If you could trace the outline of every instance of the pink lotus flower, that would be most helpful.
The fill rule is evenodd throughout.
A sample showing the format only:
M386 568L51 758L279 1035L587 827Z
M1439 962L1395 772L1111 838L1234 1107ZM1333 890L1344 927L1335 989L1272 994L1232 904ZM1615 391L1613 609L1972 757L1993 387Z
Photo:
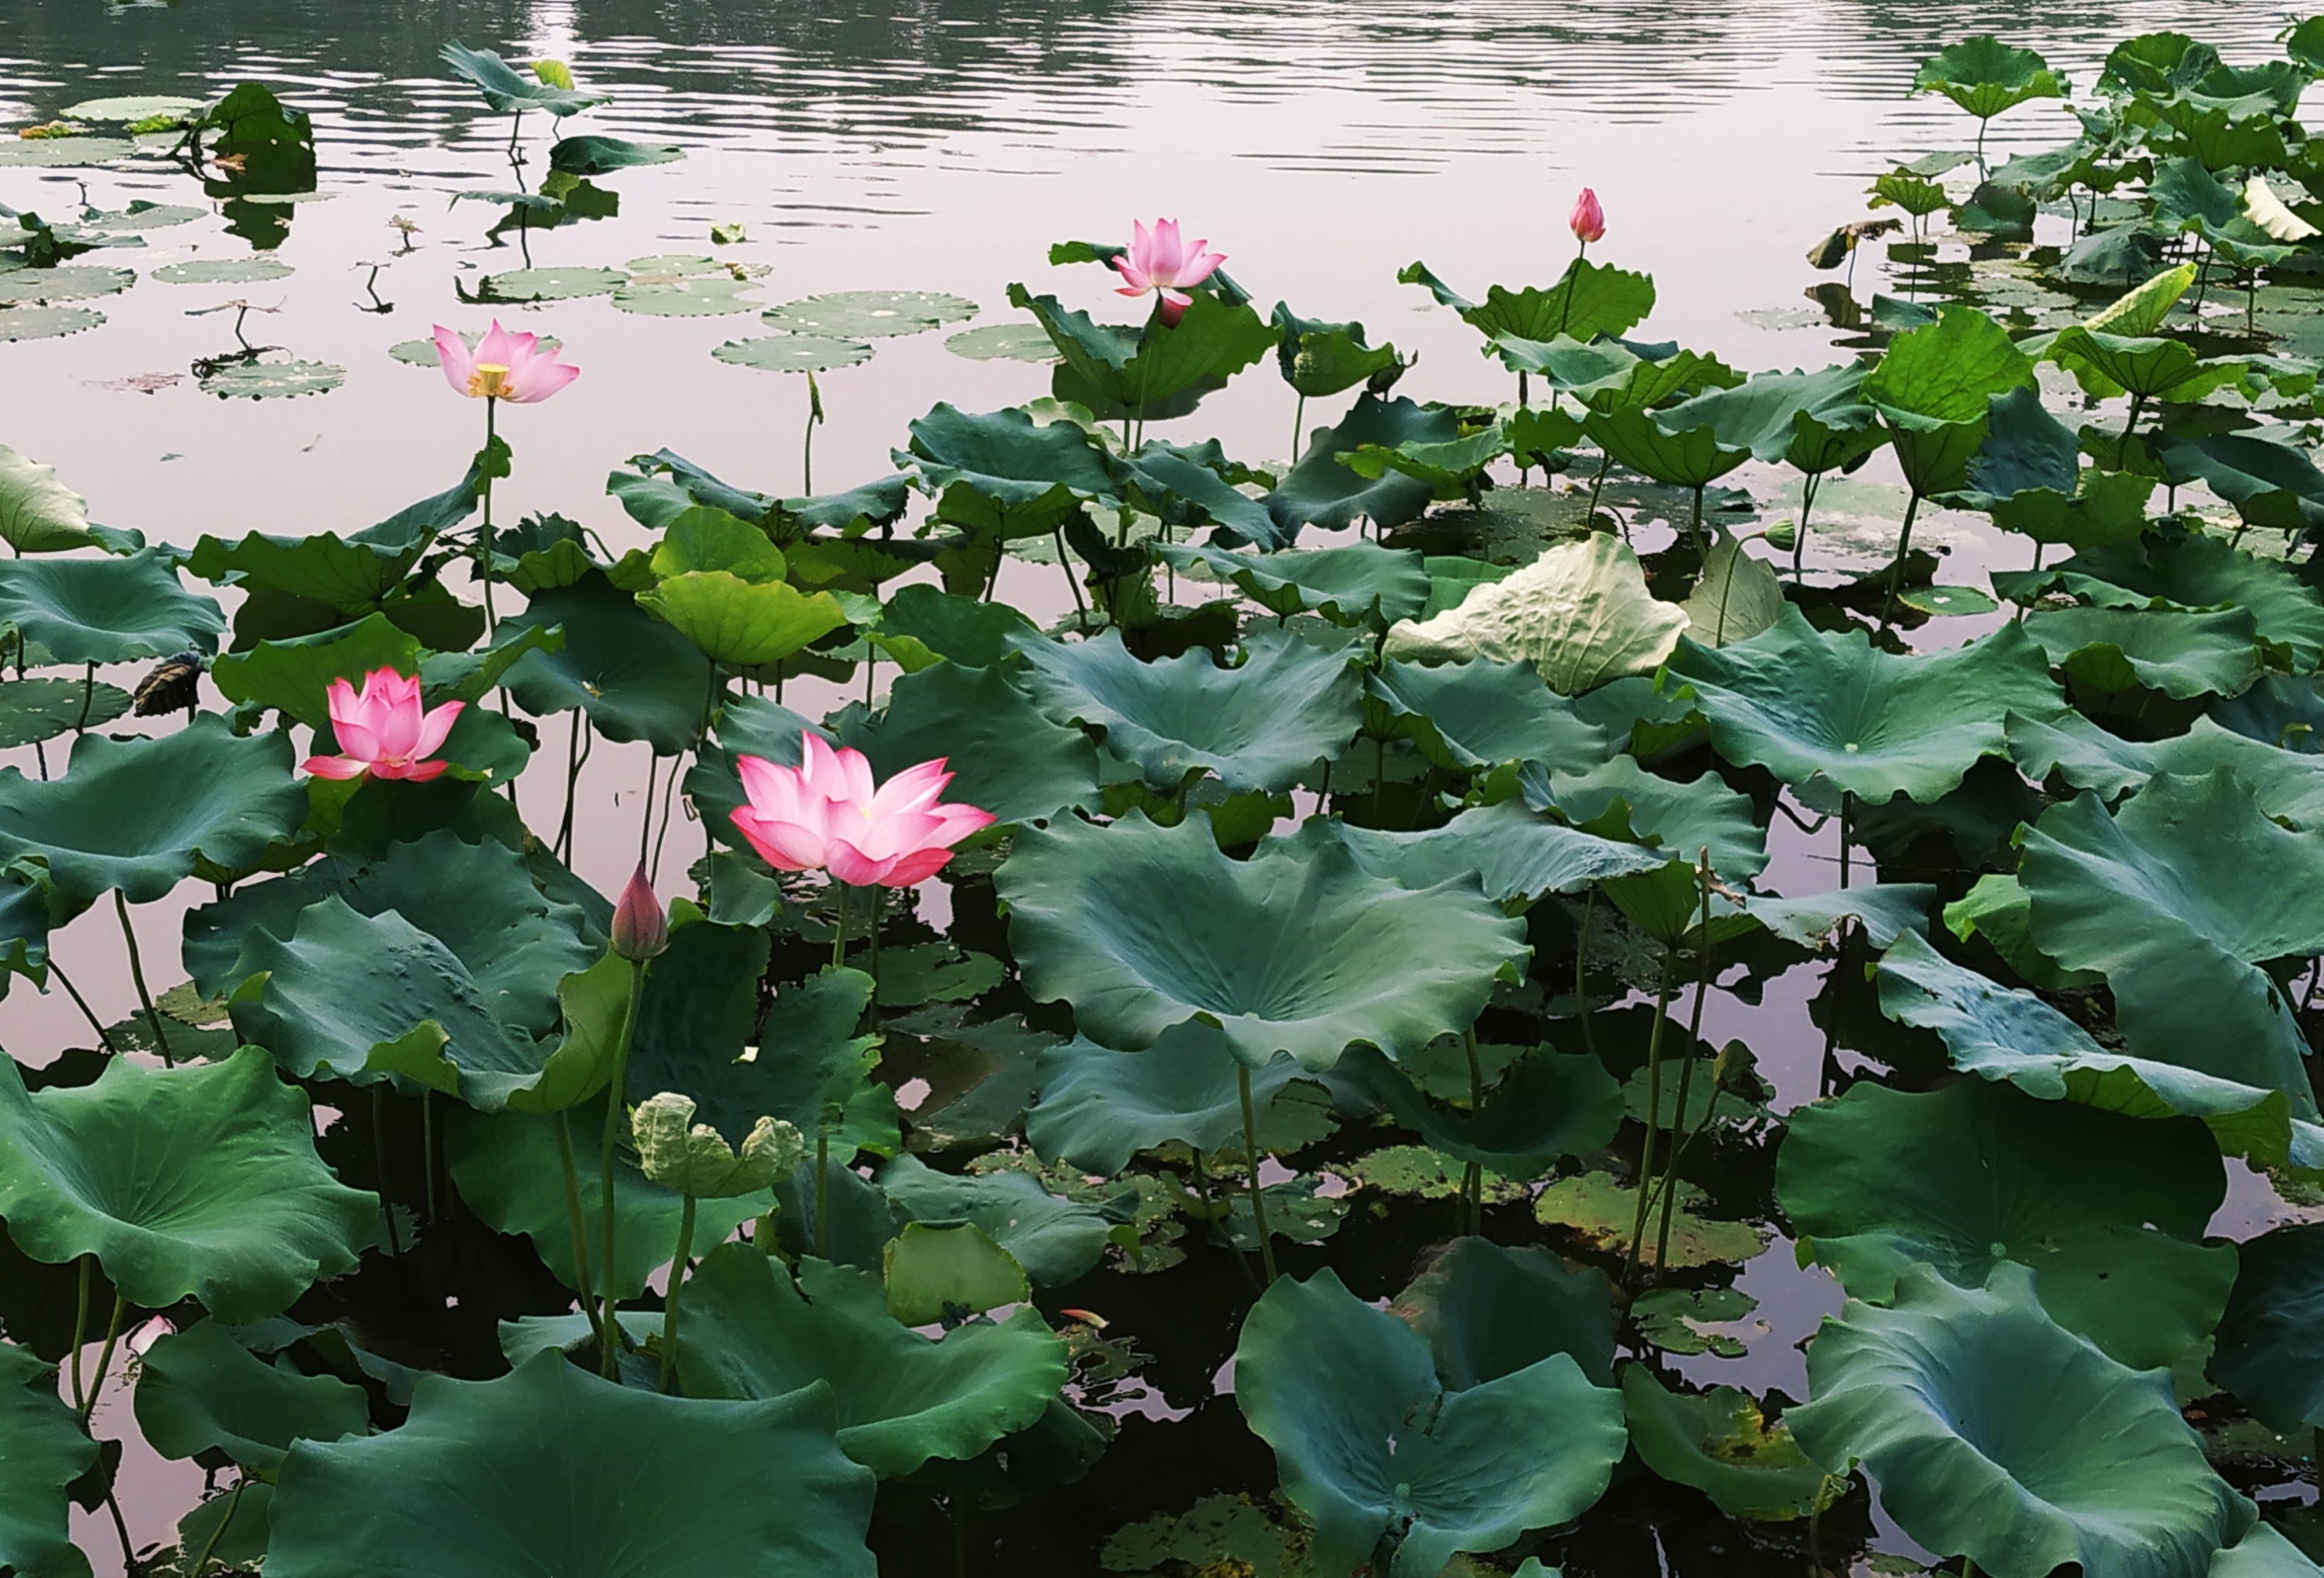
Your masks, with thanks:
M823 869L844 884L905 888L927 881L950 859L953 844L997 820L991 814L968 805L939 803L938 797L952 778L943 759L917 764L876 788L869 761L853 749L835 749L810 732L803 732L803 766L793 770L749 754L738 757L738 770L750 803L732 812L733 822L756 852L776 870L798 872Z
M667 949L668 916L654 891L645 866L641 863L624 888L614 909L610 934L613 953L631 961L641 961L657 956Z
M328 708L334 733L343 754L310 756L302 765L304 771L332 780L352 780L368 773L380 779L427 781L440 776L449 765L445 760L422 760L442 744L466 703L452 700L429 710L423 708L420 679L402 676L391 667L368 672L360 693L345 678L335 679L327 688Z
M1158 219L1150 233L1142 222L1134 222L1134 237L1127 251L1111 261L1126 282L1116 293L1132 297L1158 292L1162 322L1174 327L1193 300L1186 291L1206 281L1225 259L1223 255L1206 252L1207 240L1196 240L1189 246L1182 242L1177 223L1172 219Z
M1572 232L1583 245L1600 241L1606 233L1606 222L1603 208L1593 189L1585 186L1577 198L1570 214L1569 224Z
M471 398L495 399L522 403L542 401L562 390L579 375L579 367L557 361L553 352L540 350L537 335L507 331L495 319L474 353L470 352L456 331L438 324L432 333L446 379L456 392Z

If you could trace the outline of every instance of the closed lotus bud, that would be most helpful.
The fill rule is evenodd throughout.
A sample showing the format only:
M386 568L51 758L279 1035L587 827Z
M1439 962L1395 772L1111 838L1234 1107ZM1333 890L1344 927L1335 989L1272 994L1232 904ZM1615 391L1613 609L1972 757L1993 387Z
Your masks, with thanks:
M653 890L644 867L641 865L624 888L615 908L611 930L613 949L622 958L641 962L660 955L667 947L668 917Z
M1765 530L1765 537L1771 546L1783 550L1788 550L1794 547L1798 539L1798 529L1795 521L1784 518L1772 523Z
M1569 224L1572 233L1579 241L1586 245L1600 240L1607 230L1604 211L1593 189L1585 187L1576 200L1570 215Z

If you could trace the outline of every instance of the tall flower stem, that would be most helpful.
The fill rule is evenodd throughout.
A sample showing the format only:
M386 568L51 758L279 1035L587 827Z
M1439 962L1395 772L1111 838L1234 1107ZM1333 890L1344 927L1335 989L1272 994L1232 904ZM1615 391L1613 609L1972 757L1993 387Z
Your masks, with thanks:
M1666 946L1658 982L1654 1020L1650 1032L1647 1063L1648 1103L1640 1159L1636 1179L1637 1204L1633 1232L1626 1256L1621 1286L1629 1287L1637 1268L1646 1221L1650 1183L1655 1172L1655 1140L1659 1126L1662 1050L1677 950L1675 945Z
M568 1112L560 1108L556 1114L557 1134L575 1266L575 1280L581 1292L581 1302L597 1333L602 1352L608 1341L601 1323L602 1315L589 1291L595 1286L590 1269L586 1221Z
M850 884L835 881L833 885L837 890L837 907L831 964L835 969L844 965L853 890Z
M1889 624L1906 566L1912 532L1923 495L1916 489L1911 493L1902 526L1896 559L1893 568L1883 605L1880 626L1885 631Z
M811 372L806 375L809 397L807 419L805 429L803 451L802 494L809 495L813 494L812 472L812 443L816 427L825 420L816 379Z
M1588 241L1580 242L1575 262L1568 270L1568 283L1561 310L1559 332L1563 336L1570 322L1573 295L1580 280L1580 270L1586 258Z
M116 1291L106 1335L95 1374L91 1380L86 1397L80 1403L80 1422L85 1431L100 1398L117 1343L125 1311L125 1299Z
M670 1269L665 1306L659 1389L669 1394L673 1384L680 1314L680 1292L688 1268L696 1223L696 1200L691 1194L684 1196L677 1250Z
M1266 1284L1271 1287L1277 1271L1268 1228L1260 1175L1260 1153L1257 1140L1255 1112L1249 1066L1237 1059L1239 1091L1249 1170L1247 1176L1255 1231L1259 1245Z
M102 1049L109 1055L119 1051L111 1040L103 1024L87 1001L51 957L47 965L48 973L61 985L91 1028Z
M484 399L486 434L484 448L487 457L481 495L482 521L478 539L476 569L486 622L486 641L489 646L496 625L493 596L493 467L489 457L496 440L496 409L500 400L489 396Z
M1593 884L1588 894L1577 936L1574 982L1584 1047L1592 1057L1596 1056L1594 1032L1586 978L1586 949L1598 898L1598 890Z
M157 1049L166 1067L175 1066L160 1018L142 969L142 962L125 898L121 890L115 887L112 891L124 941L131 976L140 1003L153 1035Z
M1702 852L1697 870L1701 893L1700 934L1701 967L1690 1020L1688 1054L1682 1066L1674 1117L1672 1136L1665 1163L1655 1261L1657 1267L1666 1266L1680 1159L1684 1148L1680 1138L1687 1126L1687 1107L1696 1061L1692 1047L1699 1046L1702 1014L1713 968L1710 933L1712 875L1707 846ZM1717 1093L1714 1088L1711 1099L1716 1103Z
M619 1127L627 1118L626 1075L632 1044L647 973L645 961L632 961L631 992L626 1002L606 1094L607 1109L602 1137L601 1177L601 1340L600 1370L608 1380L615 1375L620 1343L616 1302L616 1246L615 1173Z

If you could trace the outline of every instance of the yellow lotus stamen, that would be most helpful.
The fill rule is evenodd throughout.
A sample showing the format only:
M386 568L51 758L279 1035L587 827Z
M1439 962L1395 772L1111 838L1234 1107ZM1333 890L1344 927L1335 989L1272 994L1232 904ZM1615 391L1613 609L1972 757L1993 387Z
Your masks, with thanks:
M472 397L487 398L504 398L509 391L509 368L505 365L480 363L475 365L468 383L468 392Z

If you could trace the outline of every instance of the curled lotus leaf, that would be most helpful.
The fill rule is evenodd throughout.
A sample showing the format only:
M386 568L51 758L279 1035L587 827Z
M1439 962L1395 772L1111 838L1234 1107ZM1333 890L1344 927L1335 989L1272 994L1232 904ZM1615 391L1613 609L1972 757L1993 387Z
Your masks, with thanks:
M2324 1328L2317 1318L2324 1309L2324 1224L2299 1223L2280 1227L2240 1245L2240 1264L2233 1293L2218 1328L2210 1372L2269 1427L2288 1434L2324 1417Z
M722 1198L760 1191L789 1176L805 1153L804 1143L796 1126L763 1115L758 1118L737 1149L712 1125L691 1123L697 1103L689 1096L667 1091L641 1102L630 1113L641 1169L649 1180L692 1198Z
M174 558L165 550L153 549L124 556L95 558L57 556L0 562L0 625L48 651L52 661L62 663L111 663L163 657L189 649L213 653L226 621L216 600L186 589L180 580Z
M69 1487L97 1461L99 1448L60 1396L58 1370L22 1346L0 1343L0 1463L7 1472L0 1476L0 1563L29 1578L62 1578L89 1570L88 1562L70 1543Z
M1649 674L1671 656L1690 622L1685 609L1653 597L1637 558L1628 545L1606 534L1593 534L1582 541L1558 545L1504 579L1478 585L1452 609L1423 622L1397 623L1388 632L1383 655L1409 662L1474 661L1529 662L1552 689L1572 696L1627 675Z
M1207 1154L1243 1145L1236 1057L1220 1031L1197 1020L1167 1029L1151 1048L1123 1053L1079 1037L1042 1052L1038 1067L1038 1099L1024 1114L1026 1138L1038 1155L1102 1175L1119 1174L1137 1154L1176 1141ZM1279 1057L1250 1075L1257 1132L1268 1155L1286 1156L1331 1130L1333 1091L1290 1057Z
M87 500L58 480L54 469L0 445L0 540L20 553L39 553L90 545L96 540L90 531Z
M164 1458L187 1459L206 1452L221 1451L241 1465L268 1472L277 1469L290 1444L298 1439L336 1440L368 1431L368 1403L361 1389L332 1375L304 1375L291 1368L269 1364L238 1342L226 1325L213 1319L162 1337L143 1355L134 1400L139 1431Z
M1676 1393L1665 1387L1645 1363L1632 1363L1624 1371L1621 1386L1631 1439L1642 1460L1662 1478L1704 1491L1722 1510L1745 1518L1775 1520L1796 1519L1828 1507L1845 1490L1845 1481L1808 1458L1783 1423L1769 1425L1757 1399L1736 1388L1721 1386L1698 1396Z

